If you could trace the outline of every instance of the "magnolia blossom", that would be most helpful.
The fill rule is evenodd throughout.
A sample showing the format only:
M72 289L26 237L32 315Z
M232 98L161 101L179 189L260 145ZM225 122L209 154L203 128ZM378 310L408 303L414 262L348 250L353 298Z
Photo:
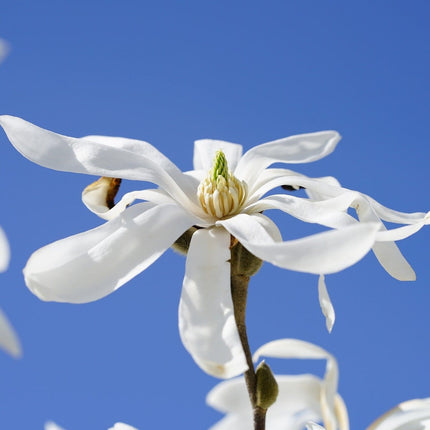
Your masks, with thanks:
M430 430L430 398L426 398L424 399L415 399L404 402L400 404L383 415L370 425L366 430ZM310 421L307 425L308 430L325 430L324 428L317 424Z
M99 227L53 243L38 250L31 256L24 270L26 285L42 300L82 303L99 299L114 291L148 267L180 237L191 228L196 228L188 249L185 274L179 308L179 328L183 344L200 367L211 375L226 379L239 374L248 368L235 324L230 287L230 248L237 242L258 258L283 268L320 275L337 272L357 262L379 241L393 241L412 232L399 229L384 232L379 219L357 220L348 214L347 210L358 194L334 185L338 191L335 196L326 198L327 180L311 179L287 169L269 168L274 163L308 163L329 155L335 148L341 137L336 131L328 131L294 136L258 145L242 155L242 145L213 140L200 140L195 143L193 171L183 173L168 159L149 143L137 140L107 136L68 137L45 130L16 117L0 116L0 124L17 150L33 162L52 169L103 176L83 191L83 201L89 209L108 222ZM299 239L283 241L278 228L262 211L277 209L305 222L319 224L331 230ZM119 185L117 178L146 181L156 184L157 188L126 193L116 205L113 200ZM281 184L296 188L304 187L317 197L305 198L282 194L263 196ZM323 309L330 318L328 295L321 277L320 296ZM407 221L416 229L417 220L413 217ZM136 200L145 201L131 205Z
M109 428L108 430L138 430L138 429L127 424L122 423L118 422L120 423L115 423L114 426ZM45 423L44 430L65 430L65 429L57 425L54 421L49 421Z
M258 361L260 356L279 358L314 359L327 359L327 364L324 380L310 374L296 375L275 375L279 390L278 399L268 410L266 418L266 430L301 430L310 421L323 422L328 430L349 430L349 424L347 411L342 399L337 393L338 371L337 363L334 357L322 348L310 343L294 339L281 339L262 346L254 355L254 361ZM211 390L207 397L207 404L227 415L214 426L210 430L247 430L253 427L252 423L253 415L246 387L243 378L234 378L228 381L223 381Z

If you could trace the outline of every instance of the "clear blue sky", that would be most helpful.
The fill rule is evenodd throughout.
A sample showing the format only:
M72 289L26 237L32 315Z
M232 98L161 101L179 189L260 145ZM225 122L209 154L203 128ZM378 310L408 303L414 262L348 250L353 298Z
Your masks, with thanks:
M430 148L428 125L430 90L429 31L430 7L428 1L266 1L113 1L17 0L2 3L0 17L0 37L10 41L11 53L0 67L0 114L16 115L51 130L71 136L102 134L137 138L151 142L184 170L192 169L193 140L207 137L241 143L246 147L297 133L336 129L344 136L335 152L322 161L294 168L312 176L335 175L344 186L366 192L387 206L404 211L430 210L428 171ZM206 429L221 416L205 406L204 397L217 381L201 372L181 345L177 324L177 310L184 268L184 258L169 251L150 268L115 293L93 304L75 305L41 302L26 289L20 272L31 253L47 243L94 227L102 222L80 203L81 191L93 178L47 170L25 160L11 146L0 130L0 156L3 209L0 222L11 242L12 258L9 270L1 275L0 304L16 327L23 343L24 357L18 361L0 353L0 427L12 430L41 429L48 418L70 430L106 429L116 421L123 421L142 429ZM317 343L337 356L340 368L340 392L348 405L352 428L362 429L387 409L406 399L430 396L429 361L430 291L429 228L399 244L418 275L415 283L402 283L389 277L371 254L346 271L327 277L327 284L338 316L332 334L327 333L317 299L317 280L314 276L288 272L266 264L250 285L248 328L252 348L281 337L293 337ZM323 372L324 364L270 361L277 372ZM285 239L302 234L301 226L286 216L277 216ZM141 184L126 184L125 189L140 189Z

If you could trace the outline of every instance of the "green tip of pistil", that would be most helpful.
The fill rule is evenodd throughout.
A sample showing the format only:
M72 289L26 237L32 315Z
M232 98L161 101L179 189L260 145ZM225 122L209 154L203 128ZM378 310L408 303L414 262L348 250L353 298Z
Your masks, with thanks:
M215 182L221 175L228 183L228 167L227 160L223 151L219 150L218 150L215 155L213 163L212 174L212 178Z

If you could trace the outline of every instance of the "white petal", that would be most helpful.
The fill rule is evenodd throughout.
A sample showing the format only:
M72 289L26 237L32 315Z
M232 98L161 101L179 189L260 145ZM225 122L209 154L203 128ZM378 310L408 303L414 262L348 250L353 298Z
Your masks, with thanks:
M5 271L8 267L10 259L10 249L8 241L6 235L1 227L0 228L0 272L1 272Z
M4 313L0 308L0 347L1 347L15 358L18 358L22 356L22 348L18 336L15 331L13 327Z
M4 129L10 141L21 154L30 160L42 166L56 170L135 180L140 180L155 183L168 193L183 206L196 206L197 202L196 192L193 182L172 163L149 143L131 139L97 136L91 136L87 138L74 138L61 135L38 127L20 118L4 115L0 119L0 124Z
M239 162L234 174L240 179L245 180L250 186L258 177L261 171L274 163L305 163L318 160L330 154L335 148L341 137L336 131L323 131L321 132L297 135L273 141L256 146L246 152Z
M415 272L407 261L403 256L395 243L390 241L386 241L384 242L376 242L372 248L373 251L379 262L388 273L396 279L404 281L411 281L416 279ZM386 228L373 209L368 203L364 195L356 208L357 214L360 221L365 222L375 222L379 223L379 228L380 232L385 232ZM379 234L378 232L377 239Z
M324 427L321 426L313 422L309 421L306 425L306 429L309 430L325 430Z
M426 399L416 399L404 402L389 411L379 418L366 429L368 430L426 430L430 429L430 398Z
M193 165L195 170L202 170L207 173L212 167L215 154L217 150L223 151L227 159L229 170L233 172L235 169L238 162L242 155L242 145L219 140L205 139L195 141L194 146L194 152Z
M286 269L316 274L326 274L338 272L356 263L370 250L374 243L379 225L372 223L363 223L344 228L340 230L334 230L313 235L300 239L278 243L270 242L270 236L258 220L257 215L240 214L229 219L218 221L217 225L222 225L243 245L252 253L261 259Z
M141 203L128 208L122 215L92 230L55 242L40 249L31 256L24 270L26 283L30 290L42 300L77 303L82 303L96 300L111 293L150 265L185 231L194 224L194 219L178 206L168 205L155 206L150 203Z
M107 205L106 197L110 187L110 178L103 177L86 187L82 193L82 201L89 210L105 220L110 220L118 216L130 205L136 200L146 200L158 204L175 204L175 201L160 189L135 191L127 193L111 209Z
M197 230L193 235L187 256L186 268L179 309L179 328L182 341L185 347L199 366L207 373L213 376L221 378L230 378L248 370L246 359L241 344L234 316L230 282L230 236L223 228L213 228L209 230L203 229Z
M235 378L220 382L207 394L206 403L213 408L223 413L251 413L252 411L248 393L244 380L241 376L240 378Z
M296 339L281 339L275 341L269 342L258 349L253 356L253 360L256 361L262 356L278 358L320 359L326 359L327 363L321 395L321 409L324 422L328 430L336 430L335 397L337 392L338 376L338 368L336 359L332 355L322 348L316 345Z
M130 425L118 422L119 423L115 423L113 427L112 427L107 430L137 430L137 428L130 426Z
M319 278L318 285L319 301L322 312L326 319L326 326L329 333L331 332L335 321L335 312L329 295L326 287L324 275L320 275Z
M287 195L272 195L262 199L252 205L245 207L243 211L247 213L251 213L260 212L271 209L276 209L281 210L286 213L305 222L318 224L333 228L340 228L358 223L355 219L346 213L346 211L350 205L352 199L354 199L355 193L345 193L337 197L319 202L315 202L308 199Z

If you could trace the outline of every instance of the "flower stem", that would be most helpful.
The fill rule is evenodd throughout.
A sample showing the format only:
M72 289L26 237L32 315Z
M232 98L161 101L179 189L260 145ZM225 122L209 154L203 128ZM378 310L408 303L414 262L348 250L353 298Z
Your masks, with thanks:
M238 329L239 335L248 366L248 370L244 374L247 388L254 415L254 430L265 430L265 423L266 409L257 406L256 393L256 374L249 345L246 328L245 318L246 312L247 294L250 277L242 274L236 274L232 272L231 277L231 290L236 324Z

